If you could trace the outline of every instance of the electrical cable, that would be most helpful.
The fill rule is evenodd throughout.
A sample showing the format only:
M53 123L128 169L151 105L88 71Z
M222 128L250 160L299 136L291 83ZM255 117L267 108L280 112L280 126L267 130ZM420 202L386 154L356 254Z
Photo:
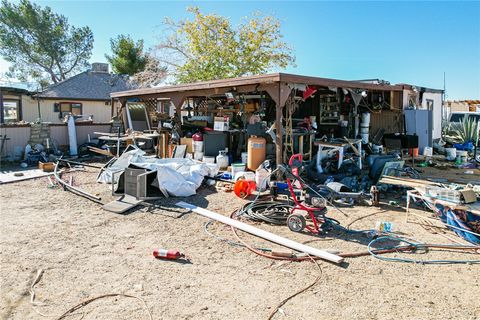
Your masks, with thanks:
M371 241L368 246L366 251L340 253L338 256L351 258L372 255L376 258L383 258L378 255L383 254L397 252L413 252L422 249L434 248L449 249L447 248L465 251L468 250L473 250L480 253L478 246L460 245L450 245L424 244L414 243L398 237L388 236L394 238L399 239L409 244L403 246L389 247L381 249L371 249L373 242L385 237L380 237ZM236 230L232 225L230 227L233 233L239 242L244 245L244 247L260 256L274 260L295 261L303 261L311 259L318 260L322 258L305 256L297 257L293 257L275 256L261 251L253 247L240 238ZM480 263L480 259L478 262L469 262L472 261L478 261L476 260L461 260L457 261L453 260L443 260L447 263ZM236 210L231 213L231 219L236 219ZM404 262L414 262L414 260L410 261L401 261ZM369 230L357 231L362 232ZM383 260L389 261L387 258Z
M286 302L298 295L306 291L314 286L319 282L322 277L323 273L323 271L319 263L309 255L308 254L308 258L315 264L319 271L319 274L313 282L305 287L299 290L293 294L289 296L280 302L270 314L267 320L271 320L274 316Z
M388 250L395 249L401 249L407 247L411 248L411 247L415 248L414 251L421 249L428 250L426 249L438 247L445 249L451 248L458 249L467 249L478 250L478 246L460 245L435 245L418 243L406 240L402 238L389 235L386 235L372 240L367 247L368 252L375 258L380 260L392 262L414 263L417 264L480 264L480 260L418 260L406 258L401 258L389 257L381 256L372 250L372 246L378 242L387 240L390 241L400 241L405 243L409 245L405 245L384 248Z

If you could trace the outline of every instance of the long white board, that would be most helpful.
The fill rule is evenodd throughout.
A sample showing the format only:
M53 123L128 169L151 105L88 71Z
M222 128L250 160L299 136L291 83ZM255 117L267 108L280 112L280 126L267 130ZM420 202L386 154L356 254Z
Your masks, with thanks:
M190 210L205 217L218 221L267 240L292 249L312 255L337 264L343 262L343 257L318 249L290 240L269 232L230 218L203 208L181 201L176 203L177 206Z

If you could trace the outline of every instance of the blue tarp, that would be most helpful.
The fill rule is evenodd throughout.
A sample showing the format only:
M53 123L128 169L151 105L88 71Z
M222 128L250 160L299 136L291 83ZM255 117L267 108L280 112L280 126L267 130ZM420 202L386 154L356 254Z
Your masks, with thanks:
M453 210L447 207L437 204L436 207L439 211L441 220L448 225L459 228L476 233L480 233L480 216L474 214L468 211L460 210ZM455 228L450 228L451 230L455 232L455 233L469 242L476 244L480 244L480 237L468 232L463 231Z

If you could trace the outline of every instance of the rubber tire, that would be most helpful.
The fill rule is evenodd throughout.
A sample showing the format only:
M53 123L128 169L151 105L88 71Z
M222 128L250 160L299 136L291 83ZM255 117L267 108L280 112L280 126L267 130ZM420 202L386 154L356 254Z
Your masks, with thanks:
M300 232L304 230L306 226L306 221L304 216L300 214L292 214L288 216L287 221L287 225L291 231L296 232Z

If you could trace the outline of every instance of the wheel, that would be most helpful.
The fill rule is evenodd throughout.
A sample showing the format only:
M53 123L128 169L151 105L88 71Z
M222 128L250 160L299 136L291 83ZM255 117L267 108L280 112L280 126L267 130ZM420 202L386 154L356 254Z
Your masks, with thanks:
M296 232L301 232L306 226L306 221L303 215L297 214L292 214L288 216L287 221L287 225L291 231Z

